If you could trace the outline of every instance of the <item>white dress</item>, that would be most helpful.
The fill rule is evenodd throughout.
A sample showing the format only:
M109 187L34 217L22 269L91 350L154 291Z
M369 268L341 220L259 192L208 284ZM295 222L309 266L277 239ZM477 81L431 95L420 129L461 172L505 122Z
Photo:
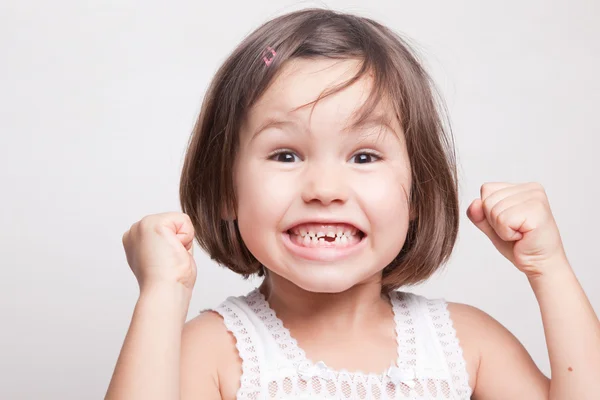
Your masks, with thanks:
M465 362L444 299L431 300L415 294L397 291L390 293L398 344L396 364L380 375L331 369L322 362L313 363L279 320L260 291L256 289L245 296L230 297L215 309L223 318L227 329L235 336L237 349L242 361L241 385L237 393L238 400L288 399L469 399L471 394Z

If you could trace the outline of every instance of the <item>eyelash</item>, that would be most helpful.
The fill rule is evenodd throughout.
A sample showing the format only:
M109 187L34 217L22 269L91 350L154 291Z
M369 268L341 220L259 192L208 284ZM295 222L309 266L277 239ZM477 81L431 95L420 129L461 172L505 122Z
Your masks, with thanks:
M381 160L382 158L380 154L374 151L370 150L363 150L356 153L350 158L354 158L358 155L366 154L374 158L373 162L365 163L359 163L362 164L368 164L376 162ZM288 149L280 149L275 151L268 156L268 160L277 161L275 158L279 155L288 153L296 156L299 158L296 153L292 150ZM285 162L284 160L279 162Z

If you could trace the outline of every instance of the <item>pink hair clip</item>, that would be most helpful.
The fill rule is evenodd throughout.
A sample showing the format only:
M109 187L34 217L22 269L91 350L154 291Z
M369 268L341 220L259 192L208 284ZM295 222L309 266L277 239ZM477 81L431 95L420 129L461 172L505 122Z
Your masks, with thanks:
M263 53L263 61L265 62L266 66L269 66L272 62L276 54L275 50L269 46L268 46L266 50Z

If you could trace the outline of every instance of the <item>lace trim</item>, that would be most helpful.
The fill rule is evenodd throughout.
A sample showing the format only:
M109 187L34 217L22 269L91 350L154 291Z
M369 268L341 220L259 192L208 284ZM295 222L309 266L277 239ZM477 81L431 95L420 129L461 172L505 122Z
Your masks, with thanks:
M452 384L458 395L462 398L469 399L472 393L469 383L469 376L461 347L448 310L446 301L440 299L432 300L427 299L426 302L429 311L440 342L442 346L451 375L452 379Z
M328 367L321 361L316 363L309 359L304 351L298 344L296 339L292 337L289 331L283 324L260 291L256 288L245 298L248 305L267 327L275 342L286 357L298 371L321 371L320 374L331 379L368 382L377 382L381 384L392 381L401 382L408 384L418 379L414 373L416 350L414 338L414 328L405 325L406 320L410 320L410 314L407 305L398 297L399 292L390 293L390 300L394 315L398 359L397 366L392 366L382 373L367 373L360 371L349 371L345 369L334 370Z
M399 368L416 368L416 342L415 338L416 334L409 306L404 296L409 295L398 292L394 292L389 295L391 296L394 314L394 319L396 332L397 348L398 355L397 364Z
M239 355L242 360L242 374L240 378L240 386L236 397L244 399L259 399L261 391L260 378L260 364L257 352L253 342L251 333L246 328L241 319L230 305L230 301L225 301L213 310L222 316L226 327L234 336L236 340L236 347Z
M291 361L295 366L308 368L312 365L308 360L304 352L298 345L296 340L290 335L289 330L285 328L281 320L276 316L275 312L271 309L262 293L257 288L245 297L246 302L251 309L260 319L265 325L275 341L285 356L287 360Z
M237 304L229 299L214 310L223 317L225 325L236 339L236 347L242 362L242 373L237 398L257 400L268 393L273 398L289 398L293 394L308 399L312 394L342 396L337 398L368 398L383 399L400 397L405 399L428 398L451 398L457 394L462 399L468 399L472 391L468 384L468 374L460 345L451 321L446 302L442 300L430 300L423 298L432 319L438 338L443 349L450 372L451 383L444 379L423 379L415 375L417 354L414 323L409 300L410 293L394 292L390 294L395 323L398 355L397 366L381 374L335 370L328 367L322 362L314 363L306 357L305 353L283 325L259 290L256 289L244 297L237 298L246 304L265 325L283 354L290 364L278 366L276 371L264 370L258 351L252 339L256 333L249 328L253 325L238 308ZM268 383L268 387L262 387L261 374L277 379Z

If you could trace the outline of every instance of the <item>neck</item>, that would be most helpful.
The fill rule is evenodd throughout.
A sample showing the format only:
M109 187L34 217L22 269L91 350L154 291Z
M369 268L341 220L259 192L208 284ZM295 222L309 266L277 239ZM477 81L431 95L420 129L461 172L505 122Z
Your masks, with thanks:
M347 329L360 324L367 318L372 319L374 313L384 315L390 314L390 306L388 297L381 293L381 275L376 276L369 280L356 285L346 291L338 293L317 293L304 290L288 280L269 271L267 276L261 285L260 290L267 300L270 306L280 318L291 325L298 321L310 321L318 325L320 320L330 325L336 325Z

